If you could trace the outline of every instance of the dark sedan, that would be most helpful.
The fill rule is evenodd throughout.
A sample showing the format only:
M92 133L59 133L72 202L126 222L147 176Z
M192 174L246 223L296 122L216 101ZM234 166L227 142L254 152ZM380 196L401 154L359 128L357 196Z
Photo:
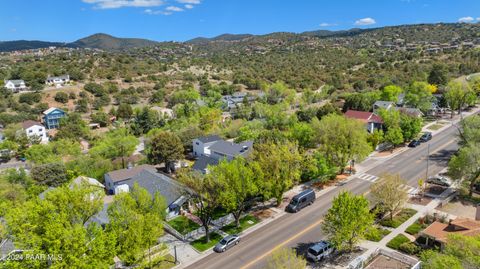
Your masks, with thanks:
M420 145L420 142L417 140L412 140L408 145L408 147L410 147L414 148Z

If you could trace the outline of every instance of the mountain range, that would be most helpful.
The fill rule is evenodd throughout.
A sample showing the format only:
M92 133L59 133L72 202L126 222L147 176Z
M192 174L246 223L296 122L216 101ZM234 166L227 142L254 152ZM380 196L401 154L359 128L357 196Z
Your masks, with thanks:
M200 37L189 40L183 43L193 45L207 45L213 43L230 43L256 41L261 42L270 38L278 38L295 39L305 37L316 37L320 38L354 36L370 32L378 33L376 35L384 35L388 32L395 34L402 33L409 33L415 35L421 34L422 36L431 35L436 35L439 30L442 35L447 29L450 34L458 35L457 30L461 31L466 28L473 28L478 29L479 23L475 24L449 23L440 23L438 24L425 24L409 25L391 26L376 28L363 29L355 28L347 30L333 31L325 30L309 31L300 33L282 32L277 32L264 35L242 34L223 34L212 38ZM146 39L134 38L119 38L103 33L99 33L78 40L70 43L19 40L15 41L0 41L0 52L4 52L31 49L47 48L51 46L59 47L78 48L86 48L99 49L109 51L115 51L126 50L134 48L141 48L150 47L162 44L166 42L159 42Z
M70 43L53 42L32 40L0 41L0 52L5 52L22 50L46 48L54 46L57 47L80 48L85 48L98 49L110 51L114 51L154 46L163 43L146 39L134 38L120 38L102 33L97 33ZM360 33L368 30L356 29L350 29L352 30L334 31L323 30L304 32L299 34L291 33L273 33L265 35L239 34L223 34L212 38L200 37L186 41L187 44L204 44L212 42L231 42L247 40L254 37L267 37L285 34L294 36L299 35L325 37L346 34Z

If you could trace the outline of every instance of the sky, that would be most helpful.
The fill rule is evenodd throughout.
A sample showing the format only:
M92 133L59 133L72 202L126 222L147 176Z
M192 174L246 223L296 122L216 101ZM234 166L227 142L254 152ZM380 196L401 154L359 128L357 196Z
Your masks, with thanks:
M35 40L71 42L95 33L105 33L120 37L129 37L144 38L159 41L184 41L197 37L211 37L226 33L239 34L247 33L254 34L263 34L282 31L299 32L323 29L328 30L339 30L355 28L367 28L406 24L449 22L480 23L480 0L0 0L0 40Z

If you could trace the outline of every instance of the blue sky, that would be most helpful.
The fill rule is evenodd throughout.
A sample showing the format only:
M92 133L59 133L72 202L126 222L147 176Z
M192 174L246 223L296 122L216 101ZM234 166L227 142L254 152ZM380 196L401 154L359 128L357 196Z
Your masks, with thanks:
M16 40L20 39L70 42L88 35L101 32L121 37L136 37L162 41L183 41L200 36L210 37L225 33L243 33L262 34L279 31L301 32L311 30L325 29L333 30L356 28L377 27L389 25L462 21L470 23L480 22L480 0L475 0L0 0L0 40Z

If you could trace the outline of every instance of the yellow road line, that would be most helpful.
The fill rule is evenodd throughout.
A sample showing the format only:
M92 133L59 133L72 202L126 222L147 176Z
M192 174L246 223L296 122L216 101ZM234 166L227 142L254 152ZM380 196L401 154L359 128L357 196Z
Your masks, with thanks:
M297 234L284 241L275 247L258 257L251 261L247 264L240 268L240 269L244 269L248 268L264 258L269 255L274 251L280 248L304 234L309 231L323 222L323 218L312 224ZM436 150L429 154L433 154L441 150L447 146L456 141L452 140L447 143L443 145ZM371 191L369 190L362 194L365 196ZM382 181L385 179L381 179L377 181Z
M323 222L323 219L321 219L307 227L299 233L295 235L284 241L280 244L263 254L242 267L241 268L241 269L245 269L251 266L272 253L272 252L294 240L307 232L311 230Z

